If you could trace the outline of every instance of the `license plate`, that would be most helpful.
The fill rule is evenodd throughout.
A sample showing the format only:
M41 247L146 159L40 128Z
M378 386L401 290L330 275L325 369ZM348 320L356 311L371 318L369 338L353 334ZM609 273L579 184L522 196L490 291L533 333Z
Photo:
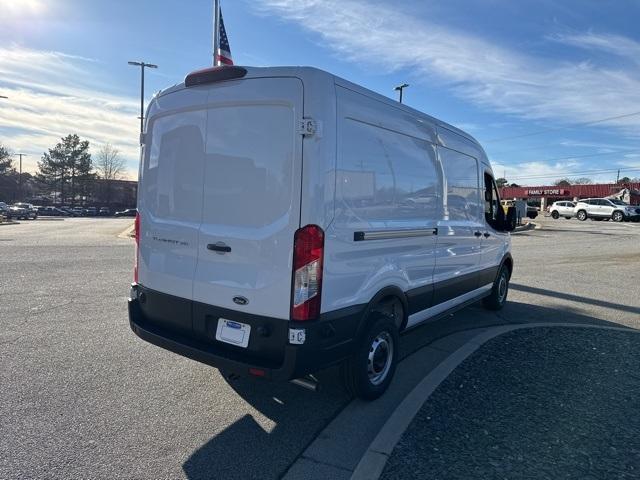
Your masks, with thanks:
M216 339L220 341L245 348L248 346L251 326L247 324L242 323L222 318L221 317L218 321L216 333Z

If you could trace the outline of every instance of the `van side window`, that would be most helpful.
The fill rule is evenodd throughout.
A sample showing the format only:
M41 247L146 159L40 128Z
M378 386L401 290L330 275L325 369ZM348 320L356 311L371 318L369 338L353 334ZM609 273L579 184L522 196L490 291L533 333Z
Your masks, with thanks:
M345 119L336 174L336 207L342 209L342 214L360 221L381 221L394 220L423 222L428 219L434 219L440 210L441 200L435 148L432 144L417 138L350 119Z
M484 210L486 223L487 222L496 229L498 216L498 209L501 208L498 192L493 178L490 174L486 173L484 174L485 184L485 205Z
M482 222L482 209L478 181L478 163L475 158L443 147L438 147L439 156L444 169L446 186L446 197L444 203L444 210L445 219Z

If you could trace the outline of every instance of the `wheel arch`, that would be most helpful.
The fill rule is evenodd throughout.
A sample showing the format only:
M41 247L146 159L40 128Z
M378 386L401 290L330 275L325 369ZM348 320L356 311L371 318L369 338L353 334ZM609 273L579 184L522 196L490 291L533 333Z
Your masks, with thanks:
M356 338L360 338L365 331L369 322L372 313L377 312L390 314L388 310L384 308L385 304L390 305L394 302L399 302L402 308L402 314L400 318L394 320L398 328L399 333L405 327L408 317L408 301L405 292L397 286L387 286L377 292L368 303L363 313L358 326L356 334Z

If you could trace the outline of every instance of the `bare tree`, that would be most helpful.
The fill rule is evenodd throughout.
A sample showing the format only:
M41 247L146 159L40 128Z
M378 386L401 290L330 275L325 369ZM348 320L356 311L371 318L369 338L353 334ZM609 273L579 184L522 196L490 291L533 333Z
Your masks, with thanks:
M578 177L580 178L576 178L573 180L573 184L578 185L584 185L593 184L593 182L590 178L586 177Z
M97 160L94 164L99 177L103 181L102 196L109 206L111 202L112 186L113 181L122 179L126 171L124 158L120 157L119 150L107 142L99 151L97 155Z

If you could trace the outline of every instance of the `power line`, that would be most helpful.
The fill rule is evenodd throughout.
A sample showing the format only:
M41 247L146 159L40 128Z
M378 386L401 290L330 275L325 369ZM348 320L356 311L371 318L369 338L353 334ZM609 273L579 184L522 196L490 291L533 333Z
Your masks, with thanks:
M604 156L613 155L624 153L636 153L640 154L640 150L633 149L633 150L620 151L614 152L610 152L591 154L587 154L575 155L564 157L558 157L547 159L537 160L539 159L533 160L524 160L518 163L544 162L548 162L562 160L568 160L576 158L583 158Z
M604 118L590 121L567 126L561 127L550 128L528 133L506 137L484 140L483 143L495 142L499 142L514 139L538 135L550 132L559 131L584 126L590 125L633 116L640 115L640 111L626 114Z
M614 173L618 171L616 167L615 169L597 170L588 170L576 172L559 172L548 174L541 175L537 175L521 176L511 177L512 180L534 179L541 178L539 179L550 178L559 178L571 176L582 175L593 175L610 173ZM621 168L620 171L623 172L629 172L640 171L640 168Z

